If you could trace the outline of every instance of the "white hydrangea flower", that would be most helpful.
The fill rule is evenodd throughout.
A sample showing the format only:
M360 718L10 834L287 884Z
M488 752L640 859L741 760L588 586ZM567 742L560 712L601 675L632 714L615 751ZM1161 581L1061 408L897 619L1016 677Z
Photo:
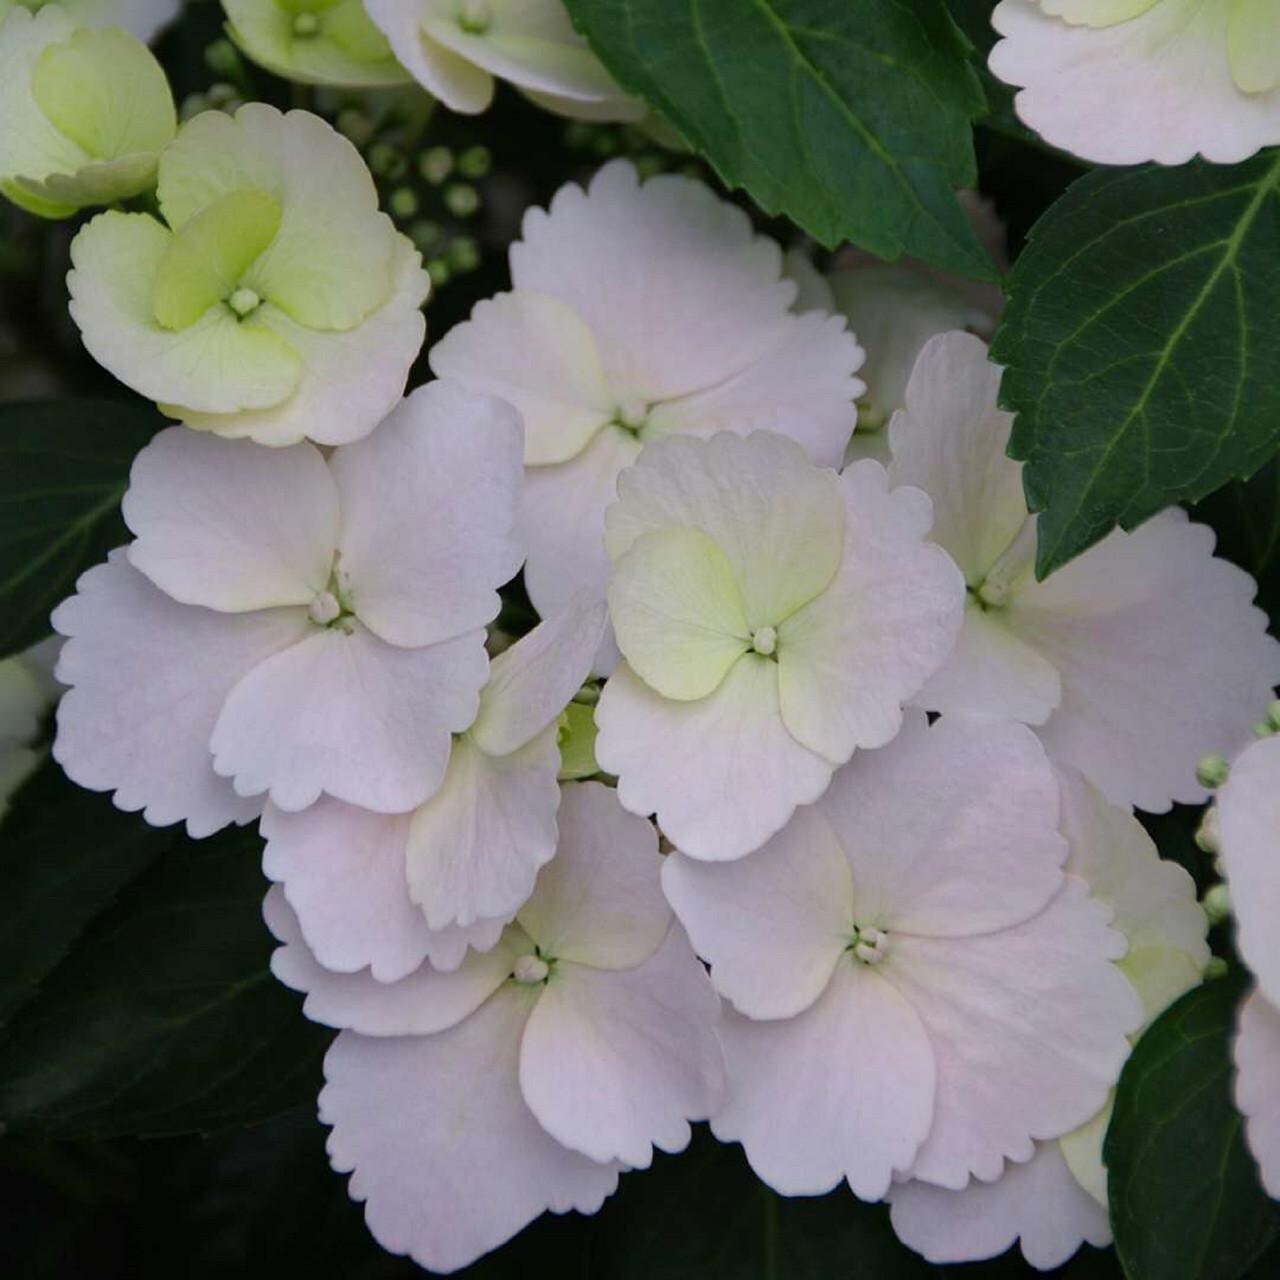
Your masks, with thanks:
M435 382L413 393L372 436L325 456L308 443L276 451L173 428L163 431L136 457L122 512L136 540L81 577L77 594L54 611L53 627L67 637L57 677L70 687L59 708L55 756L74 780L90 789L115 791L115 804L161 826L184 818L193 837L257 816L267 796L282 810L304 809L325 794L383 813L411 811L437 789L448 765L451 735L473 724L487 668L483 626L498 613L497 587L520 567L512 531L520 471L520 426L514 410L498 401Z
M891 1189L892 1222L899 1238L934 1263L980 1260L997 1256L1018 1241L1029 1265L1045 1271L1062 1265L1085 1242L1101 1248L1111 1242L1102 1148L1112 1109L1111 1096L1094 1118L1057 1141L1039 1141L1030 1160L1007 1164L995 1182L973 1180L961 1190L951 1190L914 1179ZM1200 982L1209 957L1206 916L1197 901L1194 881L1179 865L1161 859L1153 842L1132 814L1114 806L1073 770L1059 772L1063 805L1061 829L1071 848L1065 871L1085 881L1094 897L1114 911L1113 925L1127 940L1127 952L1117 964L1142 1000L1143 1024L1132 1040L1176 998Z
M455 112L474 113L484 112L493 100L496 78L509 82L537 104L563 115L591 120L639 120L646 114L644 104L622 92L575 29L561 0L365 0L369 15L382 31L402 64L424 88Z
M509 1238L545 1210L594 1212L615 1188L620 1169L648 1167L654 1149L682 1151L690 1137L689 1121L709 1116L723 1097L723 1061L716 1034L720 1002L660 892L657 838L649 823L623 812L609 788L587 781L564 787L558 853L539 875L536 889L492 952L470 954L453 974L422 969L398 982L380 985L369 974L330 974L310 954L277 888L267 897L267 921L285 946L274 955L272 969L286 984L305 992L308 1017L343 1029L327 1055L320 1118L333 1128L327 1149L335 1169L351 1173L350 1194L365 1203L368 1226L380 1244L435 1271L457 1270Z
M430 286L418 252L379 210L373 180L354 146L317 116L251 102L232 115L207 111L187 123L160 159L157 196L164 222L141 213L106 212L91 220L71 243L70 311L91 354L115 376L191 427L280 447L308 439L327 445L345 444L366 435L397 404L426 328L420 309Z
M11 796L36 767L40 758L34 748L44 716L56 700L59 690L50 673L59 641L50 638L21 653L0 661L0 820L5 816Z
M928 542L930 503L917 489L890 490L883 467L867 460L837 474L813 465L797 442L766 431L744 437L722 432L708 440L677 436L651 444L618 480L619 499L606 513L606 542L615 567L607 595L618 644L625 658L600 694L596 756L602 769L618 777L619 799L632 813L653 814L670 840L692 857L719 860L743 857L784 826L797 805L814 802L855 749L881 746L899 731L903 704L944 661L955 641L963 610L963 584L954 563Z
M1236 163L1280 140L1280 5L1276 0L1002 0L992 14L992 24L1004 38L994 46L988 63L996 77L1021 88L1014 101L1020 119L1050 143L1092 162L1131 165L1149 160L1176 166L1198 155L1217 163Z
M256 63L291 81L320 85L359 88L391 86L409 83L413 80L396 59L385 36L370 19L361 0L221 0L228 20L228 33L240 49Z
M1060 834L1056 776L1030 729L1010 722L946 716L932 726L916 711L888 747L859 756L837 774L828 792L758 852L731 864L714 865L672 853L663 869L663 887L721 993L733 1004L721 1029L728 1063L729 1097L711 1124L720 1139L740 1141L756 1174L784 1195L822 1194L845 1180L859 1198L882 1199L900 1173L958 1190L972 1178L995 1179L1007 1159L1028 1161L1036 1140L1066 1133L1096 1113L1116 1079L1140 1015L1137 997L1113 962L1124 953L1124 938L1108 927L1109 911L1063 870L1068 845Z
M378 982L402 979L428 961L436 970L456 970L468 948L489 950L532 890L537 872L556 851L559 798L558 716L587 676L604 628L604 604L582 599L556 617L544 622L492 661L475 722L452 742L448 767L437 791L412 813L377 814L327 797L301 813L288 813L268 804L262 822L265 874L281 883L310 950L325 968L343 973L368 968Z
M968 334L952 333L929 340L910 379L906 406L890 423L891 483L919 486L934 500L933 536L959 564L969 588L964 627L952 657L915 700L930 711L1003 715L1035 726L1053 759L1078 769L1114 803L1163 812L1172 801L1201 803L1207 794L1194 777L1197 762L1208 752L1230 753L1249 737L1256 714L1280 676L1280 645L1266 634L1267 617L1251 604L1256 584L1243 570L1213 556L1214 533L1177 510L1164 511L1130 534L1117 531L1042 582L1034 580L1035 519L1027 514L1020 465L1005 456L1013 416L996 408L1000 369L989 362L984 344Z
M34 13L48 7L56 7L65 11L78 25L95 28L121 27L142 41L149 42L177 17L181 9L181 0L0 0L0 20L11 9L20 7Z
M1272 1197L1280 1200L1280 934L1276 931L1280 915L1280 737L1267 737L1247 747L1235 760L1216 800L1219 857L1228 882L1239 952L1258 982L1240 1011L1234 1054L1237 1069L1236 1102L1246 1119L1246 1137L1260 1168L1263 1184Z
M173 139L177 126L175 109L165 72L145 45L122 29L82 27L62 6L48 5L34 15L21 5L0 13L0 192L26 210L50 218L66 217L85 206L114 203L150 189L155 184L159 152Z
M822 312L796 316L790 309L796 286L782 275L782 252L774 242L755 234L745 213L692 179L666 175L640 182L632 165L619 160L602 167L585 191L572 183L559 190L548 211L529 210L510 256L513 290L478 304L469 322L454 327L431 351L435 374L502 396L522 411L526 427L524 529L528 561L524 575L531 600L541 614L555 613L581 587L604 591L610 570L602 539L604 510L614 498L617 477L647 442L675 434L707 435L767 428L798 440L818 465L837 466L853 426L862 352L841 319Z

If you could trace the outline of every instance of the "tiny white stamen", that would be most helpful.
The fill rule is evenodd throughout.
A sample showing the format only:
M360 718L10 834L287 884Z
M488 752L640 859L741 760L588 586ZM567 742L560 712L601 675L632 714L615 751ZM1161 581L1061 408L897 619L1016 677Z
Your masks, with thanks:
M308 616L312 622L324 626L336 620L341 615L341 606L334 594L326 590L319 593L315 596L308 608Z
M777 633L775 628L771 626L765 626L756 630L752 638L752 647L755 652L763 656L770 656L775 652L777 645Z
M486 31L492 23L493 15L489 0L462 0L458 12L458 23L464 30L472 34L480 34Z
M292 28L294 35L302 37L308 37L316 35L320 28L320 21L317 14L310 12L301 12L294 15L292 23Z
M650 407L637 397L628 397L620 401L616 410L616 419L619 424L630 430L638 430L646 424Z
M512 975L517 982L528 985L536 985L546 980L550 971L547 962L535 954L526 954L519 957L513 966Z
M239 287L231 294L228 300L228 304L232 311L242 319L257 309L261 303L261 297L253 290L246 287Z
M884 960L888 950L888 936L882 931L873 927L860 927L855 930L855 940L852 950L857 959L868 965L875 965Z

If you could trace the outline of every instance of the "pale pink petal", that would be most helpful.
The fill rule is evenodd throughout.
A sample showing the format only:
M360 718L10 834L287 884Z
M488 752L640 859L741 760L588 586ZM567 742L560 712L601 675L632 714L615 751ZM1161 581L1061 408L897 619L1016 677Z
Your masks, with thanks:
M1150 160L1167 165L1180 165L1199 155L1215 163L1236 163L1280 139L1280 90L1244 94L1234 82L1228 54L1228 29L1232 4L1160 2L1131 20L1100 28L1072 25L1043 11L1034 0L1001 0L991 21L1002 37L990 54L989 67L998 78L1023 88L1014 101L1019 118L1053 145L1099 164L1135 164Z
M724 1088L724 1062L716 1030L721 1004L680 928L672 928L660 950L637 967L615 972L563 962L557 966L526 1025L521 1049L519 1072L522 1094L545 1130L566 1146L598 1161L618 1160L633 1168L648 1168L654 1147L670 1152L683 1151L691 1136L689 1121L707 1118L720 1105Z
M1027 727L1007 722L946 715L931 726L915 711L889 746L861 755L838 773L818 805L845 851L852 872L854 921L888 931L891 939L900 932L925 938L961 938L1019 924L1040 912L1060 890L1068 847L1058 830L1060 803L1056 776L1035 736Z
M555 857L540 873L532 896L520 909L516 918L545 956L606 970L631 969L656 953L670 929L672 912L661 892L657 836L650 824L622 810L613 790L595 781L564 784L559 815L559 842Z
M778 834L752 855L727 864L708 863L674 852L663 861L662 888L700 955L709 962L715 987L745 1015L762 1020L790 1017L809 1007L821 995L852 938L855 924L853 886L848 863L824 816L815 808L801 808Z
M287 813L269 804L262 818L265 875L281 884L312 952L323 967L340 972L354 972L367 967L378 982L395 982L428 961L439 970L457 969L469 947L482 951L494 947L506 922L500 919L476 921L472 926L431 931L420 909L410 900L404 855L410 816L379 814L324 797L301 813Z
M488 679L480 694L480 711L469 733L478 746L489 755L502 755L518 750L554 722L587 678L606 626L606 607L586 590L575 595L566 608L545 620L491 662Z
M471 925L494 917L510 918L531 894L538 870L555 854L560 791L557 782L560 757L554 724L513 754L490 757L467 735L454 739L445 776L433 795L410 816L406 848L407 890L432 930Z
M842 318L819 311L793 317L774 347L736 375L720 383L654 407L644 437L648 441L674 432L708 437L721 430L743 435L756 430L769 430L796 440L818 466L839 467L856 420L855 402L866 386L855 374L862 364L864 352Z
M174 600L233 613L285 605L307 605L328 586L340 528L338 493L320 452L308 444L274 450L175 427L160 432L135 458L121 511L137 539L128 549L129 562Z
M520 566L512 535L521 475L521 435L519 417L508 404L437 381L415 390L369 437L336 450L330 464L341 496L343 523L338 574L353 612L374 632L393 645L422 646L450 639L492 620L499 608L497 590Z
M395 648L353 621L333 628L313 627L305 638L255 666L228 694L210 739L216 773L232 779L239 794L268 792L275 805L290 812L307 808L323 794L380 812L403 813L418 806L437 789L448 762L451 734L464 730L474 719L487 664L481 630L420 649Z
M1242 957L1257 977L1262 992L1273 1005L1280 1005L1280 772L1280 738L1268 737L1249 745L1232 764L1230 775L1218 794L1217 809L1220 855L1229 885L1232 907L1236 922L1236 941Z
M517 928L486 953L471 952L455 970L443 973L424 965L399 981L380 983L366 971L338 974L320 965L303 938L298 921L277 884L267 894L262 912L271 932L281 944L272 955L271 971L284 984L307 995L302 1009L309 1019L326 1025L358 1031L363 1035L396 1037L434 1033L452 1027L469 1016L508 980L516 956L527 941Z
M501 294L477 304L468 320L452 327L432 349L430 359L434 374L472 390L500 397L519 410L525 427L524 457L527 466L560 463L578 455L600 429L614 418L618 407L608 385L591 330L569 304L545 294L523 291Z
M1124 938L1108 927L1109 910L1088 897L1082 881L1070 880L1045 910L1022 925L978 937L942 939L890 934L889 956L880 969L922 1019L938 1065L934 1124L911 1169L912 1175L958 1191L972 1175L989 1182L999 1176L1005 1160L1026 1161L1033 1155L1034 1140L1058 1137L1090 1119L1103 1105L1129 1052L1128 1033L1137 1029L1142 1015L1137 996L1112 961L1124 954Z
M92 790L113 791L116 806L126 811L141 810L147 821L158 827L185 819L192 837L206 836L229 823L247 823L261 811L262 798L249 791L246 799L214 772L209 739L229 690L266 658L292 646L310 629L304 611L291 609L229 615L174 602L128 564L123 548L79 578L77 593L54 610L52 625L67 638L57 666L57 680L71 687L59 704L54 756L74 781Z
M520 538L527 557L524 578L529 597L541 616L548 617L564 609L577 591L584 588L603 600L610 572L610 562L604 546L605 511L616 498L618 477L638 456L642 447L633 434L618 427L605 427L576 458L562 464L528 468L521 497Z
M1101 1249L1112 1242L1107 1213L1073 1178L1056 1142L1037 1143L1034 1155L1027 1162L1008 1164L995 1182L972 1181L961 1190L949 1190L914 1179L893 1188L889 1195L892 1225L901 1240L933 1264L965 1262L995 1258L1019 1241L1024 1259L1037 1270L1051 1270L1064 1264L1085 1242Z
M713 694L693 702L674 702L653 692L622 663L607 682L596 709L596 757L602 769L618 777L618 798L633 814L656 814L658 824L673 844L691 857L720 862L740 857L758 848L785 825L797 806L814 802L830 782L832 764L796 741L785 729L779 710L777 664L749 653L739 660Z
M713 1132L723 1141L741 1141L754 1172L783 1195L816 1195L833 1189L843 1178L861 1199L877 1200L887 1193L893 1173L907 1169L929 1129L935 1080L933 1055L923 1027L907 1001L870 968L850 958L841 965L819 1000L798 1016L780 1021L755 1022L727 1010L721 1026L728 1069L727 1103L712 1120Z
M423 6L403 0L364 0L365 7L371 19L387 38L397 59L419 84L453 111L474 114L486 111L492 100L495 87L493 77L486 71L449 49L425 37L420 23Z
M1245 571L1212 556L1214 533L1206 526L1189 522L1180 510L1159 514L1131 534L1117 532L1040 583L1028 582L1014 592L1005 611L1008 626L1042 653L1059 670L1062 703L1039 732L1051 756L1078 769L1113 802L1163 812L1172 801L1199 803L1207 795L1194 776L1197 762L1207 753L1233 754L1251 739L1251 730L1280 676L1280 645L1266 633L1267 617L1251 603L1257 585Z
M452 1030L431 1036L373 1039L344 1031L328 1052L320 1101L321 1120L334 1128L327 1143L331 1163L338 1172L352 1172L350 1195L365 1204L366 1223L379 1245L393 1253L410 1255L419 1265L438 1272L458 1270L511 1237L546 1210L594 1213L617 1185L618 1165L597 1163L561 1146L541 1128L521 1096L517 1077L520 1036L534 1000L529 993L509 987Z
M906 486L890 491L885 471L878 463L863 460L844 470L839 483L844 505L843 554L838 571L823 593L787 618L778 629L780 713L787 728L799 742L838 765L847 761L856 749L880 747L895 735L902 721L902 707L944 663L954 645L962 623L965 595L964 581L951 559L938 546L926 542L928 499L919 491Z
M1246 1121L1246 1139L1260 1170L1263 1186L1272 1198L1280 1201L1280 1010L1256 990L1245 1001L1241 1008L1233 1052L1236 1067L1235 1100Z
M776 345L790 322L788 311L796 286L781 275L781 253L775 242L756 235L745 212L715 195L705 184L682 176L660 175L641 183L629 162L615 160L598 171L586 191L571 183L559 189L548 210L532 209L525 214L521 239L509 250L514 289L548 294L570 305L592 330L614 395L648 405L711 387L748 367Z

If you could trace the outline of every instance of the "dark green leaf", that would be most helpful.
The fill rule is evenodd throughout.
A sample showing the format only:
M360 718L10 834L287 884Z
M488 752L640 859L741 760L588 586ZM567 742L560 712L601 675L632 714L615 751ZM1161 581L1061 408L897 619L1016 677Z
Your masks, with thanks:
M992 269L952 191L975 181L970 121L986 109L982 89L967 59L966 43L940 0L566 0L574 19L620 84L654 104L712 164L730 187L743 187L768 214L785 213L829 248L846 239L887 260L907 254L961 273L992 278Z
M255 1122L315 1096L319 1060L330 1034L302 1018L297 998L273 979L266 966L272 945L259 911L265 886L260 871L260 842L254 833L234 829L196 844L171 833L171 846L139 877L116 905L99 917L8 1027L0 1046L0 1122L14 1131L37 1130L51 1136L152 1135L195 1131ZM92 858L98 850L86 836L82 857Z
M1030 507L1041 512L1037 572L1043 576L1095 543L1117 524L1129 530L1170 503L1199 499L1231 479L1250 475L1280 447L1280 308L1280 152L1272 151L1240 165L1096 171L1076 183L1036 226L1010 278L1010 300L993 347L993 358L1006 366L1001 400L1018 414L1009 451L1028 462L1025 481Z
M133 457L162 422L153 407L136 402L61 400L0 405L0 657L23 649L49 633L48 612L72 590L76 577L128 537L117 511Z
M159 851L175 841L174 831L151 828L136 815L120 813L105 796L86 791L70 783L57 765L48 760L15 797L0 837L0 1025L34 994L37 985L60 961L88 923L111 904L119 891L139 874Z
M1112 1217L1117 1249L1129 1280L1240 1280L1280 1229L1280 1209L1260 1188L1256 1167L1244 1143L1241 1119L1233 1107L1230 1044L1245 979L1237 975L1200 986L1176 1002L1143 1035L1122 1073L1106 1147Z

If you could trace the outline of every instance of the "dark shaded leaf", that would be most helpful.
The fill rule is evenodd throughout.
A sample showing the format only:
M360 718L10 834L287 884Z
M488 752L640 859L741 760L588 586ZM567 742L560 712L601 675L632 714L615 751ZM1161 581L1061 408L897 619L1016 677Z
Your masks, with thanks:
M994 273L952 191L975 181L970 122L985 111L984 97L961 36L941 0L566 0L573 18L619 83L655 105L711 163L729 187L743 187L768 214L785 213L828 248L846 240L890 261L906 253L943 268L990 279Z
M152 406L137 402L62 400L0 405L0 658L25 648L49 634L48 615L52 608L71 592L78 575L128 538L118 510L133 457L163 422Z
M1280 1230L1280 1206L1268 1199L1259 1184L1256 1167L1245 1145L1241 1120L1232 1103L1231 1039L1234 1033L1236 1009L1247 982L1243 975L1238 974L1197 987L1171 1006L1143 1035L1122 1073L1105 1149L1115 1244L1129 1280L1241 1280Z
M100 1137L122 1134L173 1134L256 1122L314 1097L319 1083L319 1062L331 1033L303 1019L297 998L273 979L266 966L273 945L259 913L265 886L260 871L260 842L255 833L234 829L197 844L171 834L171 845L111 908L99 917L9 1025L0 1044L0 1121L15 1132L36 1130L50 1136ZM93 857L94 847L87 841L82 856Z

